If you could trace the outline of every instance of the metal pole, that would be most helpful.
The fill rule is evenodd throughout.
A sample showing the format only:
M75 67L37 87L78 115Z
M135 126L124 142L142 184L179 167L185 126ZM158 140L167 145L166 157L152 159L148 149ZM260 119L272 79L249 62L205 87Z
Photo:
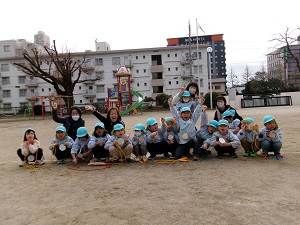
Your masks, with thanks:
M191 33L190 20L189 23L189 57L190 71L190 78L192 83L192 75L193 77L192 72L192 62L191 47Z
M198 26L197 17L196 19L196 25L197 39L197 66L198 78L198 82L199 96L200 94L200 73L199 68L200 70L199 61L199 56L198 41Z
M210 52L207 53L208 60L207 58L208 66L208 71L210 83L210 107L211 111L213 109L212 96L212 82L211 75L210 60Z

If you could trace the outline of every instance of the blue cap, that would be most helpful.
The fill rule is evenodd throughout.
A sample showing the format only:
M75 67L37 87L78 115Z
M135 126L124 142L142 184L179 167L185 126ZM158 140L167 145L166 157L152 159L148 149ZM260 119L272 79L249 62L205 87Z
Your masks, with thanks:
M151 126L158 123L157 122L154 118L150 118L146 120L146 124L147 126Z
M79 127L77 130L77 137L80 137L78 138L83 137L87 135L87 129L84 127Z
M209 126L211 126L217 129L218 129L218 121L214 120L211 120L208 125Z
M181 108L180 112L185 112L187 111L191 112L191 109L188 107L185 107Z
M58 126L56 129L56 133L57 131L61 131L65 133L66 133L66 128L63 126Z
M139 123L135 125L134 130L138 130L143 131L145 130L145 126L143 124Z
M266 115L263 119L263 123L265 124L273 120L275 120L275 117L271 115Z
M190 97L191 95L189 91L185 91L182 93L182 97Z
M234 117L235 113L235 110L226 110L222 115L222 117L223 119L227 117Z
M221 119L223 120L219 120L218 125L218 126L223 125L229 126L229 124L227 120Z
M115 126L114 124L113 130L115 131L124 129L124 126L121 124L116 124Z
M94 128L99 127L100 127L104 129L105 127L103 123L101 122L97 122L94 126Z
M166 117L165 120L166 123L170 122L174 122L173 118L171 117Z
M251 124L254 124L254 120L251 118L249 117L247 117L243 119L242 122L247 122Z

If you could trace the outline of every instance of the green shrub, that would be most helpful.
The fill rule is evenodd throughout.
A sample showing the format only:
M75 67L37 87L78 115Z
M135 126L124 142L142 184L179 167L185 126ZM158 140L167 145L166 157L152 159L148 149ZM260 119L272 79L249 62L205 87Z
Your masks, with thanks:
M170 96L163 93L164 94L160 94L156 96L156 100L161 107L162 104L163 108L167 108L169 107L168 102L168 98L169 100Z
M206 105L209 109L210 107L210 93L208 93L210 92L206 93L204 97L205 99L204 105ZM220 94L216 92L212 92L212 99L213 107L211 108L215 108L216 106L216 99Z

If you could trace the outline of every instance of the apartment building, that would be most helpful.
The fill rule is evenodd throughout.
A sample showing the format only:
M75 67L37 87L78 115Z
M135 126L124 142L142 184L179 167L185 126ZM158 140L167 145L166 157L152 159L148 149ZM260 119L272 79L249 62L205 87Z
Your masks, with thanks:
M279 48L272 52L267 55L267 66L268 76L281 79L285 84L291 85L300 86L300 73L296 65L296 61L287 50L285 45L284 47ZM298 57L299 59L300 53L300 35L298 38L298 43L289 46L294 56Z
M131 88L141 93L145 96L155 98L158 94L163 93L170 95L175 95L183 85L189 83L191 80L200 84L200 89L201 95L205 95L209 90L209 86L207 62L207 44L198 44L199 58L194 60L190 64L189 57L189 51L197 55L197 48L193 45L190 50L188 46L171 46L155 48L150 48L119 50L110 50L109 44L100 42L96 44L96 51L80 52L72 53L72 57L79 59L82 58L87 54L87 67L92 68L92 73L82 74L83 78L87 78L96 75L101 76L101 80L94 82L87 81L76 85L74 92L75 105L84 104L89 104L97 102L104 102L107 96L107 89L112 88L117 94L117 81L115 74L120 66L124 65L131 70L132 77L131 82ZM26 75L12 64L16 62L26 63L21 54L25 49L29 51L33 46L42 49L43 47L36 43L30 43L24 40L8 40L4 41L0 41L0 76L1 80L0 89L1 94L0 99L0 109L10 113L21 107L27 106L33 96L47 96L56 94L54 88L49 84L41 79ZM45 107L50 106L49 102L46 98ZM225 91L221 88L220 92Z

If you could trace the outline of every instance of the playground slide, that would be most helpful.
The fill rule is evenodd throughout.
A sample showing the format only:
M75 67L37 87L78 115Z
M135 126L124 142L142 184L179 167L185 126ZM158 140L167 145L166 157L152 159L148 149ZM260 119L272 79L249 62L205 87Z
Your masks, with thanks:
M135 91L131 89L130 88L130 92L134 95L137 96L138 100L130 107L127 110L123 111L120 112L120 115L124 115L128 113L138 107L143 103L145 99L143 95L139 92Z

